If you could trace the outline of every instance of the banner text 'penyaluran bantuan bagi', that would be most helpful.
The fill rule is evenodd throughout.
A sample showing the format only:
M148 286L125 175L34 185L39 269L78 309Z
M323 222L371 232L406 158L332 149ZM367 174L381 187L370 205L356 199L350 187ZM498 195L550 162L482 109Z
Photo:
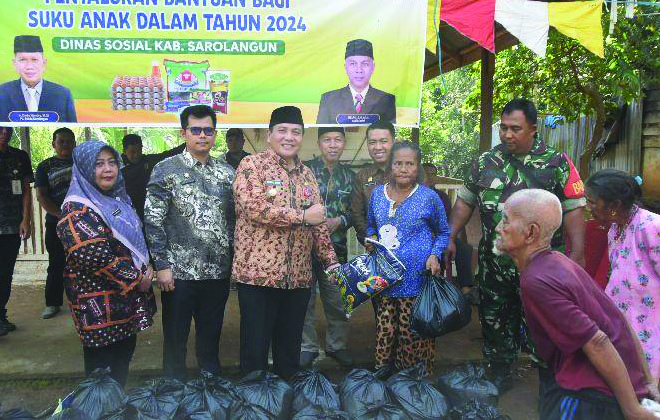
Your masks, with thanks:
M177 126L179 111L187 105L206 104L216 109L220 126L263 126L268 124L270 112L280 105L300 106L307 125L356 125L386 119L402 126L418 125L423 66L427 0L131 0L20 0L3 9L0 36L0 122L15 126L52 122L88 125ZM40 92L38 109L31 103L24 88L33 86ZM35 40L44 53L34 51Z

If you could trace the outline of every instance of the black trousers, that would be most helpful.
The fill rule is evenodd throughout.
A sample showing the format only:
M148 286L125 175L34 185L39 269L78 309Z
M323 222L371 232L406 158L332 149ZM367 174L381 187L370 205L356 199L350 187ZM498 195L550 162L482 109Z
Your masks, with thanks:
M457 238L456 241L456 254L455 259L458 282L461 287L473 286L474 282L474 277L472 271L472 257L473 249L470 244Z
M62 244L57 235L56 228L57 222L47 222L45 226L45 243L49 258L49 263L47 271L47 275L45 293L45 298L46 306L63 306L63 301L64 283L63 276L66 260L65 252Z
M6 306L9 300L11 292L11 287L16 260L20 249L21 240L19 234L4 234L0 236L0 321L6 320Z
M273 367L273 372L286 380L300 369L299 365L303 327L311 292L310 288L282 289L249 285L238 283L238 296L241 316L240 333L240 367L244 374L259 370L268 370L268 351L272 343Z
M128 377L129 365L134 353L136 346L136 335L134 334L122 340L103 347L83 347L83 352L85 373L88 377L96 368L110 368L110 376L123 386L125 386Z
M161 296L164 340L163 357L163 371L166 376L185 380L187 375L186 363L187 345L192 320L195 320L196 342L196 353L198 368L214 374L219 375L221 370L219 355L219 343L223 322L225 308L229 293L229 282L226 278L222 280L175 280L175 290L168 292L163 292Z
M539 420L625 420L618 403L615 398L594 390L571 391L560 388L556 382L553 374L544 369L539 369Z

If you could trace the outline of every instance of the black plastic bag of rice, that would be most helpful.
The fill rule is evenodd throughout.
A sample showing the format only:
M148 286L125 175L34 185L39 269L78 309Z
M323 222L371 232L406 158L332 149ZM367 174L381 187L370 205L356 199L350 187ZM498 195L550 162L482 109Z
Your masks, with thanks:
M110 369L99 369L93 371L87 378L83 380L71 394L63 401L62 406L84 414L85 420L99 420L104 414L113 412L123 406L123 400L125 395L121 385L109 376Z
M27 411L23 409L17 408L9 409L4 411L1 402L0 405L0 420L32 420L36 418L33 415Z
M440 391L435 388L429 380L425 378L425 368L423 364L419 364L418 366L402 371L390 377L386 383L388 389L395 400L413 419L426 419L430 420L444 417L449 412L449 406L447 401Z
M349 420L350 418L347 412L335 408L331 408L313 405L309 405L298 412L293 418L293 420Z
M295 396L293 403L294 412L298 412L307 406L312 405L335 409L340 409L340 400L334 386L327 377L317 370L302 370L293 375L289 382L294 391Z
M227 420L274 420L277 418L264 409L259 405L248 402L243 397L239 397L233 400L229 408Z
M210 412L206 411L200 411L198 412L190 413L185 416L182 420L216 420L220 419L218 417L211 414ZM224 420L224 418L221 419Z
M374 252L357 256L347 263L327 272L330 281L334 281L338 284L344 310L347 316L360 305L383 291L391 287L402 279L405 272L405 266L394 254L383 245L366 237L366 241L373 243L375 248Z
M472 364L467 364L452 371L439 376L436 381L436 386L448 399L452 406L461 406L470 401L474 400L491 405L496 406L498 401L498 390L496 386L485 378L485 372L483 366L476 366Z
M412 419L406 411L401 407L394 403L386 402L379 402L377 403L365 405L355 417L350 417L356 420L410 420Z
M256 371L247 375L236 384L235 391L248 402L260 406L278 420L286 420L291 418L293 414L293 407L294 391L285 381L275 374L265 371Z
M51 416L49 420L87 420L88 418L86 414L77 409L69 408L65 408L58 410Z
M412 310L411 321L411 327L419 336L427 338L435 338L463 328L470 323L472 314L471 307L457 287L451 282L440 276L434 276L427 272L425 281L419 296L415 300Z
M140 415L134 407L125 405L112 412L104 414L101 418L101 420L158 420L158 417L148 417Z
M124 402L125 404L134 407L141 415L166 420L173 420L183 396L185 384L175 379L167 379L163 378L148 381L142 386L133 389L127 393Z
M380 378L383 372L382 370L375 373L364 369L354 369L346 375L339 387L339 393L341 404L341 409L349 414L350 418L354 418L365 411L366 407L378 403L392 402L392 397L390 396L385 384Z
M229 406L235 397L232 388L232 384L227 380L207 372L201 372L200 377L190 381L185 384L175 417L177 419L187 419L193 414L198 417L202 416L201 412L207 412L213 420L222 420L226 419Z
M471 401L463 405L452 408L448 416L448 420L511 420L511 418L503 414L494 406L476 401Z

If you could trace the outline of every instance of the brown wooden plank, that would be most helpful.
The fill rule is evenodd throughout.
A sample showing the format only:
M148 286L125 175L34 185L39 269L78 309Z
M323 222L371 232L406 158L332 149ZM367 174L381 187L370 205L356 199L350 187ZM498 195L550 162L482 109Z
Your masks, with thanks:
M644 104L644 110L645 112L650 111L660 111L660 101L645 101Z
M491 141L493 118L493 98L494 82L495 60L495 55L482 48L481 69L481 96L480 141L479 151L482 153L490 149L492 141Z
M660 148L660 135L657 135L653 136L644 136L643 139L643 148Z

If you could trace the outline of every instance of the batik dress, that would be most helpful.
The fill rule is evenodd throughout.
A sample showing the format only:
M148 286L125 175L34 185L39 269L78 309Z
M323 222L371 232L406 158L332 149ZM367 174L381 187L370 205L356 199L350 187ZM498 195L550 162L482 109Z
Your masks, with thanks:
M639 339L651 373L657 383L660 376L660 216L640 208L633 206L628 224L619 236L617 224L613 224L608 233L608 250L611 267L611 273L606 292L624 314Z
M420 337L410 327L411 312L415 299L420 293L425 278L426 262L431 254L440 258L448 243L449 233L445 210L441 200L434 191L422 185L416 186L407 198L397 206L387 193L387 184L377 186L372 192L367 219L367 237L375 236L402 261L406 268L406 272L402 281L391 288L382 292L377 299L376 367L377 369L392 365L399 370L414 366L420 362L424 362L428 376L432 372L435 353L435 340Z

